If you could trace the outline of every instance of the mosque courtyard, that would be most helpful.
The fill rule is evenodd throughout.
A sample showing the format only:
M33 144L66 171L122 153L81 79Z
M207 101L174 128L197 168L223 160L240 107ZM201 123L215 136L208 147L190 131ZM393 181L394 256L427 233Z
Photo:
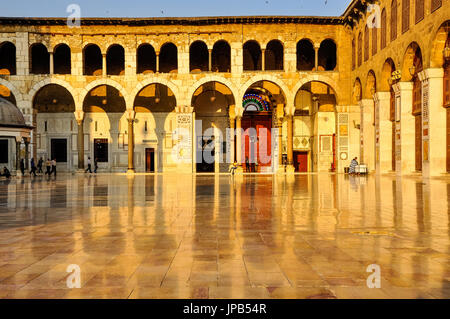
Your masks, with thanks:
M389 175L362 177L339 174L316 173L299 175L261 175L143 174L130 175L122 174L60 174L56 177L20 178L0 181L0 298L321 298L450 298L450 179L446 177L427 180L413 176L394 177ZM378 265L380 270L380 288L369 288L368 277L373 273L367 271L370 265ZM73 267L79 269L80 289L68 284Z

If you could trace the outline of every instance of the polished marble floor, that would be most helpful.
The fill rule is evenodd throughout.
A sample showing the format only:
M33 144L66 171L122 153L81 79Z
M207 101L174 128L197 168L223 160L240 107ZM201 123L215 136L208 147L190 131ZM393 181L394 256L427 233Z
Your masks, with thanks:
M353 177L325 174L298 175L294 177L248 175L239 177L204 175L100 175L59 175L56 180L39 177L35 179L0 180L0 298L450 298L450 178L423 182L419 177ZM366 270L370 264L379 264L381 271L381 288L368 288L366 281L370 274ZM67 288L68 266L74 264L80 267L81 288Z

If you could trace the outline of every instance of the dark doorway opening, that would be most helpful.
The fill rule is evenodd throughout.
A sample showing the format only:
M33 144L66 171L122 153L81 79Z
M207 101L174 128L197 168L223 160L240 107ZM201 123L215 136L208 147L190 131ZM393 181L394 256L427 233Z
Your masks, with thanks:
M8 140L0 140L0 163L4 164L9 162L8 142Z
M94 139L94 159L97 159L97 162L101 163L105 163L108 162L108 139Z
M215 171L215 160L211 163L207 162L205 159L204 155L207 154L214 158L215 158L215 150L214 137L207 139L202 136L197 136L197 152L198 156L200 155L202 160L201 162L196 164L197 172L202 173L214 173Z
M51 160L55 159L57 163L66 163L67 161L67 139L51 139Z
M154 173L155 171L155 150L152 148L146 148L145 153L146 151L146 172L150 173Z
M295 172L299 172L301 173L308 172L308 152L294 152L294 162Z

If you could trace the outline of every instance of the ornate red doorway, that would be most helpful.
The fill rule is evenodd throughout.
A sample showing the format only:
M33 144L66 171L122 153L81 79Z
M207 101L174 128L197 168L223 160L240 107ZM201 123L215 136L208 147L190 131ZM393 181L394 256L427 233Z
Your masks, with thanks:
M272 172L272 143L271 139L272 119L272 114L270 106L270 99L264 95L255 93L250 93L245 95L243 101L244 112L242 120L242 127L243 131L242 138L242 145L243 167L245 172Z
M245 165L244 167L244 171L249 172L265 172L270 171L272 165L271 142L272 113L268 112L249 112L242 118L242 126L244 133L242 136L242 144L244 148L243 152Z

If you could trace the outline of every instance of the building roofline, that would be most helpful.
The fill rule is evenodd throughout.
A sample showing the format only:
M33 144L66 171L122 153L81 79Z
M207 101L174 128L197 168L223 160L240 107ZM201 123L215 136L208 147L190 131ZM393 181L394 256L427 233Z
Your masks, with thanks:
M225 16L223 17L177 17L127 18L106 18L102 17L86 18L81 18L81 25L118 25L135 26L158 25L203 25L226 24L286 24L290 23L313 24L336 25L344 25L344 17L310 16ZM68 18L59 18L11 17L0 17L0 25L66 25Z

